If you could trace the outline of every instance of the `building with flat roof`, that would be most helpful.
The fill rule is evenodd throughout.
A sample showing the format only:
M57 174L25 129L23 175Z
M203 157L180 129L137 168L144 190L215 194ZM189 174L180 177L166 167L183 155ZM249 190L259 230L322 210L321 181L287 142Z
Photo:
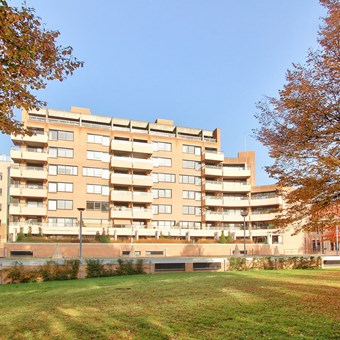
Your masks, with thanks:
M0 244L5 242L7 238L7 222L8 214L7 216L8 208L8 185L9 179L8 175L10 166L12 162L9 156L5 155L0 155Z
M14 241L19 230L50 236L79 236L79 208L85 208L83 233L84 237L93 237L103 230L116 239L131 237L138 238L152 238L167 237L197 239L219 237L223 229L235 239L243 239L243 223L246 223L246 236L255 243L286 245L290 248L302 247L302 237L284 234L273 229L272 221L275 216L275 210L283 204L275 185L255 186L255 151L240 152L236 158L226 158L221 150L219 129L208 130L176 126L171 120L157 119L155 123L93 115L89 109L72 107L70 112L48 109L22 113L22 123L35 134L31 136L11 135L14 146L11 151L12 164L10 170L9 239ZM248 216L241 216L245 210Z

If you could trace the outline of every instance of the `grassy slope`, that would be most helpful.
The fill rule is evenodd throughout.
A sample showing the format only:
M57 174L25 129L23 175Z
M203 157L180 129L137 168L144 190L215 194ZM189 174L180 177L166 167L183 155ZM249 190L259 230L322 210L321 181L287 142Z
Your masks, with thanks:
M321 270L309 271L296 270L292 271L251 271L247 272L163 274L90 279L79 281L53 282L0 286L0 339L35 339L39 338L70 339L238 339L286 339L340 339L340 270Z

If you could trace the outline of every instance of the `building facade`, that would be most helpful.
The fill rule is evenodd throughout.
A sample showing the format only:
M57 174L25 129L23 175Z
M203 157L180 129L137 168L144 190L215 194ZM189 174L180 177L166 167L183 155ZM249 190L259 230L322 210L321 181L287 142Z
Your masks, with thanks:
M292 244L294 238L288 234L282 234L274 229L271 222L275 216L274 210L283 204L275 185L255 186L255 152L240 152L237 158L226 158L221 150L219 129L207 130L175 126L172 121L159 119L154 123L92 115L89 109L72 107L70 112L47 109L31 112L22 111L23 125L33 132L32 136L11 136L15 145L11 151L12 164L10 170L9 239L14 241L19 230L49 236L79 236L79 208L85 208L83 215L83 237L91 237L104 231L116 239L129 237L140 238L155 238L171 236L177 238L218 238L223 230L235 239L243 239L243 223L246 222L246 235L255 243L282 244L289 241L292 247L301 246L301 239ZM246 210L247 216L240 215Z
M7 238L7 230L8 208L8 198L9 176L8 176L11 163L12 163L10 157L6 155L0 155L0 244L5 242Z

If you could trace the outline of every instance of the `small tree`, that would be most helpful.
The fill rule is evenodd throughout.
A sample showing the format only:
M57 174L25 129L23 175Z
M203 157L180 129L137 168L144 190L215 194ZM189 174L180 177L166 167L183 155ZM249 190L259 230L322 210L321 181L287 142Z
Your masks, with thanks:
M219 240L219 243L224 244L226 243L226 238L224 232L224 230L222 230Z

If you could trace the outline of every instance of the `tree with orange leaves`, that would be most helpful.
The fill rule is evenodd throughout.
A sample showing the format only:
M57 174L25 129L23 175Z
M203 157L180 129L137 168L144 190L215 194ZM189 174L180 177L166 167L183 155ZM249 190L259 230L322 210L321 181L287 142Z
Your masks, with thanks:
M47 104L39 99L32 92L46 87L47 81L54 80L63 81L68 75L72 75L76 68L83 66L83 62L77 60L72 54L72 49L70 46L66 47L58 46L56 40L60 33L57 31L46 30L44 27L40 17L36 16L34 9L27 7L25 2L21 7L10 7L5 0L0 0L0 132L8 134L13 133L29 133L23 127L21 123L14 118L14 108L37 109Z
M293 68L287 71L286 78L287 82L279 93L277 98L268 97L258 103L258 112L256 116L260 124L260 128L254 131L256 138L269 148L269 154L274 160L274 164L265 168L270 176L277 180L287 205L276 221L277 226L284 228L293 225L297 233L302 230L309 231L320 230L324 227L334 228L337 222L335 212L339 211L340 193L340 2L336 0L320 0L321 5L327 9L327 14L319 31L319 48L316 52L309 50L305 65L293 64Z

